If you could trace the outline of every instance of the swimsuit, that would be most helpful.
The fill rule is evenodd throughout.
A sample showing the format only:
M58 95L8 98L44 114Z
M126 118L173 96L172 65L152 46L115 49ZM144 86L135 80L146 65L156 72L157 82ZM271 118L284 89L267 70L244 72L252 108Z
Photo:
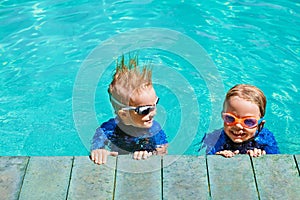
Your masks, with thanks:
M225 133L223 129L220 129L213 132L204 136L201 143L202 143L201 149L205 148L206 150L206 154L212 155L219 151L228 150L234 151L239 150L240 155L241 154L246 154L248 150L252 150L255 148L263 150L268 154L277 154L279 153L279 149L277 145L277 143L274 136L272 132L265 128L263 128L254 138L244 142L240 143L234 143Z
M115 151L121 154L126 154L132 152L145 150L149 152L153 152L158 148L168 143L166 136L160 125L157 121L153 121L153 125L149 128L140 128L129 125L123 124L118 117L103 123L100 127L96 129L96 132L93 138L92 143L91 150L100 149L104 149L107 145L111 151Z

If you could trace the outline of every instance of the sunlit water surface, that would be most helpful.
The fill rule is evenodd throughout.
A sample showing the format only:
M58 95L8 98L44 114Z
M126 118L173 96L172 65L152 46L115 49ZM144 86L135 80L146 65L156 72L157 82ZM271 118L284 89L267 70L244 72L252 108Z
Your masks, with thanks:
M282 153L293 154L300 153L300 136L299 132L300 110L299 92L300 84L300 2L281 0L275 2L270 0L262 1L249 0L243 1L145 1L46 1L1 1L0 6L0 132L0 155L88 155L89 141L98 125L114 116L107 94L107 87L111 80L116 58L111 56L109 65L99 67L103 69L96 84L92 100L82 98L83 105L92 103L97 123L83 131L76 129L91 121L82 114L82 120L74 120L74 94L77 90L74 86L84 62L94 49L105 42L119 43L109 39L135 29L154 28L166 33L170 29L198 43L209 56L213 65L194 66L188 59L177 53L158 48L160 44L175 43L179 39L173 35L168 35L166 41L156 34L150 36L158 39L151 41L157 46L139 49L140 63L150 63L153 67L153 81L157 94L161 98L156 119L161 123L170 141L169 154L185 154L194 155L198 154L199 143L204 134L222 126L220 115L221 104L227 89L238 83L247 83L255 85L263 90L268 99L266 119L266 126L274 133ZM132 45L120 40L119 52ZM132 33L138 44L143 36ZM96 59L100 59L114 49L108 49ZM183 55L188 49L187 45L183 45L181 51ZM199 58L206 55L199 53Z

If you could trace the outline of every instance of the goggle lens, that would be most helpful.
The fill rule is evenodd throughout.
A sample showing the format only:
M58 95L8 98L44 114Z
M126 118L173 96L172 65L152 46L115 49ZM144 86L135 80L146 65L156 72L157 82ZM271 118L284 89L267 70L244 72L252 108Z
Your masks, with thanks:
M224 115L223 120L224 118L224 122L229 123L233 123L235 120L235 118L229 115Z
M156 108L154 107L156 106L139 106L141 107L137 107L135 110L136 113L140 115L147 115Z
M227 125L232 126L238 123L240 123L243 127L248 128L253 128L257 126L262 120L264 118L262 118L258 121L257 119L253 117L249 117L239 118L230 113L222 113L222 117L224 121Z
M158 96L155 104L155 105L149 105L134 107L125 107L121 109L124 110L133 110L139 115L147 115L152 111L156 109L156 105L157 105L159 101L159 100Z
M249 127L253 127L257 125L257 120L252 118L248 118L250 119L245 119L244 122L245 125Z

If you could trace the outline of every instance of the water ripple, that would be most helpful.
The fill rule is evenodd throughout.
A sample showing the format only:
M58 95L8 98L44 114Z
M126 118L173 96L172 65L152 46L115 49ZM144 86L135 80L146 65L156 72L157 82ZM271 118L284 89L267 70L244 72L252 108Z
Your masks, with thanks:
M26 151L34 153L34 149L43 148L49 143L48 153L56 149L54 154L69 154L68 144L76 144L80 147L80 140L73 141L77 134L72 120L72 89L77 72L82 62L93 49L106 39L134 28L156 27L173 29L187 35L202 45L216 64L226 89L238 83L249 83L258 86L265 92L268 99L267 110L267 125L275 134L283 153L300 152L299 146L294 142L300 140L296 133L300 129L296 122L300 120L299 108L300 68L300 36L300 2L279 0L275 2L270 0L260 1L255 0L237 1L160 1L156 0L132 1L82 1L78 2L65 0L49 1L28 0L30 1L1 1L0 6L0 103L0 121L9 153L17 152L24 155ZM202 136L212 116L208 116L212 98L224 99L223 96L211 97L200 74L194 72L186 61L166 52L153 51L154 62L170 66L192 83L192 88L182 88L183 91L195 90L200 106L204 109L198 139ZM98 113L99 121L104 121L110 113ZM104 83L99 83L100 90L110 79L112 73L108 73ZM10 139L12 144L17 141L23 150L9 144ZM211 80L217 81L214 74L207 74ZM99 100L95 106L101 106L103 102ZM77 152L84 151L73 145ZM50 139L57 137L60 141ZM34 144L30 148L30 141ZM104 111L109 112L110 107ZM168 95L161 89L162 93Z

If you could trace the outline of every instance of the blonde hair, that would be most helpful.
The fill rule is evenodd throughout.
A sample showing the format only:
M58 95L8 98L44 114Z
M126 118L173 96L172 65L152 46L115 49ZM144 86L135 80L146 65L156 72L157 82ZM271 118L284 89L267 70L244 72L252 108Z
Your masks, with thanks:
M224 108L225 103L232 97L237 96L243 99L251 102L257 105L260 111L261 116L262 118L265 114L266 106L267 101L265 96L263 92L258 88L252 85L244 84L238 84L233 87L227 92L226 97L224 101L223 106Z
M143 90L147 88L152 88L152 69L148 66L144 66L141 70L138 66L138 57L136 54L132 59L129 55L129 60L127 64L125 62L124 54L119 62L117 59L116 70L114 74L112 82L110 83L108 91L111 96L111 102L114 109L116 111L120 110L123 106L129 106L130 98L134 93L138 93Z

